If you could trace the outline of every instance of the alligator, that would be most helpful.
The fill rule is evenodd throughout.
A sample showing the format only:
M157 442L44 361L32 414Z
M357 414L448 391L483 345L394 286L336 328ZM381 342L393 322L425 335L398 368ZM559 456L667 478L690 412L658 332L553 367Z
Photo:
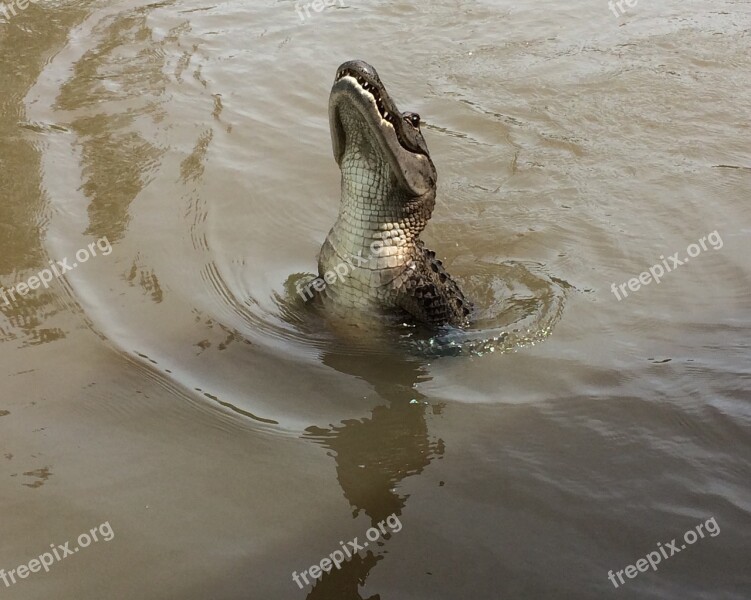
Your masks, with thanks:
M338 217L321 248L318 260L319 278L314 282L318 297L340 309L367 311L375 309L430 326L450 325L459 327L467 325L472 306L433 252L425 248L419 237L431 216L435 205L437 173L421 131L421 117L413 112L400 112L373 67L364 61L356 60L343 63L337 70L329 101L329 117L334 157L341 170L341 201Z

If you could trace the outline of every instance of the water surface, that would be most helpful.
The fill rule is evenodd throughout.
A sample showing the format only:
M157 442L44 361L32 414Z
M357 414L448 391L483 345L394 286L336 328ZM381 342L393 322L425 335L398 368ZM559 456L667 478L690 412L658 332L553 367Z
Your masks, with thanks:
M1 390L0 407L0 567L7 571L107 521L116 535L0 591L8 598L308 599L531 598L746 599L751 591L748 567L750 492L749 248L751 12L743 2L643 1L616 17L605 0L575 3L440 0L429 4L351 0L301 18L292 1L37 3L0 22L0 285L8 290L99 239L112 246L45 287L0 307ZM471 356L435 356L375 335L344 335L307 312L289 291L289 277L315 270L317 252L337 213L339 175L330 147L327 100L337 65L354 57L374 64L402 110L418 111L439 177L438 202L424 238L478 304L478 339L498 338ZM300 589L291 578L392 514L404 526L316 584ZM616 588L607 577L713 517L720 530ZM627 283L677 253L683 264L634 292Z

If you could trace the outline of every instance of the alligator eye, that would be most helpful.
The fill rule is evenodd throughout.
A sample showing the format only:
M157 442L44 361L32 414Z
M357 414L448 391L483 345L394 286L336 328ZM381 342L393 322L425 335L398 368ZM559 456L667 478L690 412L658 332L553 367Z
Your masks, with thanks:
M419 128L420 124L420 115L416 113L404 113L404 117L414 128Z

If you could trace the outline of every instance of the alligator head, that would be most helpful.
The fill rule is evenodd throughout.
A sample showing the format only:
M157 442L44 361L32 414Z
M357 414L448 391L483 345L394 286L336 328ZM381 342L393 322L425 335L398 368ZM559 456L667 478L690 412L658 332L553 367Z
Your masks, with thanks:
M461 293L431 252L424 249L418 237L430 218L435 204L437 173L420 129L420 115L410 112L400 112L373 67L362 61L348 61L338 68L329 101L329 116L334 156L341 170L341 204L338 218L319 254L319 278L328 284L322 296L333 300L335 304L351 308L377 305L388 309L399 308L420 320L435 323L461 323L467 312ZM334 284L334 279L344 270L347 276ZM352 257L359 257L357 266L352 261ZM378 244L378 252L373 251L373 243Z
M424 139L420 130L420 116L412 112L400 112L373 67L362 61L349 61L339 67L329 100L329 116L334 156L345 177L362 177L363 165L370 175L376 176L384 174L383 166L388 164L389 186L407 201L422 200L431 207L435 197L437 174ZM347 171L347 157L360 154L356 172Z

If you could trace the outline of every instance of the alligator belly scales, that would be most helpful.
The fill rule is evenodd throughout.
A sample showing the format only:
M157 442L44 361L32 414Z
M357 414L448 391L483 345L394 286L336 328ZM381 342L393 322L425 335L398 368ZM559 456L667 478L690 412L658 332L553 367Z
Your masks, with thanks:
M399 112L373 67L362 61L350 61L340 66L330 95L329 114L334 156L341 169L341 202L338 218L323 244L318 260L319 276L346 271L346 275L318 290L322 301L352 311L377 309L410 316L416 321L434 326L466 324L472 306L432 252L426 249L418 238L431 216L436 196L436 171L421 133L419 114Z

